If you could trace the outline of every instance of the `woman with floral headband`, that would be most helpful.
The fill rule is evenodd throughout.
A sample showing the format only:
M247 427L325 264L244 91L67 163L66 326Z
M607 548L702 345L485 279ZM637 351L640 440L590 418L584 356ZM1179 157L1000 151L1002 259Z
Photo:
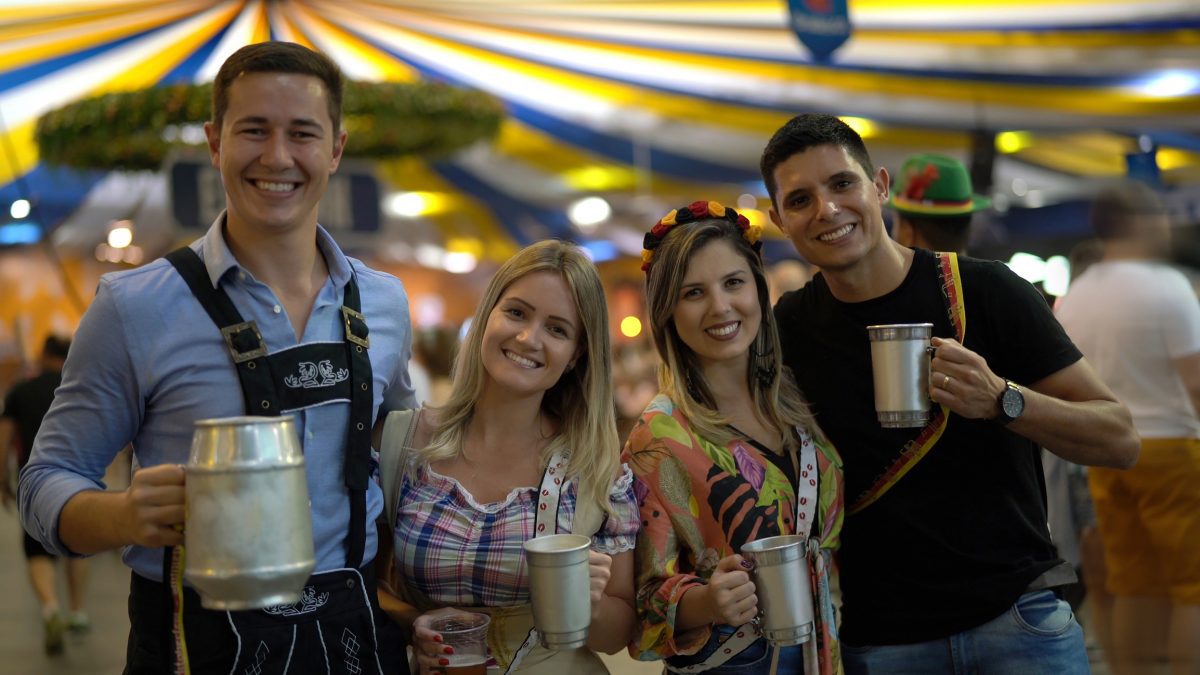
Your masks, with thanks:
M814 585L816 640L780 650L777 673L839 673L841 666L827 576L842 523L842 461L816 425L790 374L780 366L778 340L759 251L761 229L719 203L702 201L670 212L645 236L643 258L652 333L660 358L660 393L645 410L627 441L624 458L634 471L643 531L635 551L638 631L630 650L640 659L666 658L668 672L763 674L770 670L771 648L757 630L758 599L748 571L753 567L737 553L745 543L771 536L794 534L810 536L808 561Z

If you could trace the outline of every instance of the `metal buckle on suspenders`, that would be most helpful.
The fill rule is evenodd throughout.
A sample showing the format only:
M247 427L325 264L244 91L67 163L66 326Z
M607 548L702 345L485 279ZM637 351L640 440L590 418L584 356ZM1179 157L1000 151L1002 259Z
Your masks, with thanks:
M369 348L369 343L368 330L364 314L343 305L341 309L344 321L345 337L349 341L364 348Z
M244 321L240 323L220 328L222 334L228 346L232 358L235 364L267 356L268 351L260 331L254 321Z

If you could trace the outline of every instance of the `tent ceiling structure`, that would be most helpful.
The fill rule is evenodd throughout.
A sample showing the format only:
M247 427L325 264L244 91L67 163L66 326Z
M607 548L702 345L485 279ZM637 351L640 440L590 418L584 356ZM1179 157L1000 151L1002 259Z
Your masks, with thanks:
M671 206L702 197L766 207L756 161L766 139L788 116L808 110L853 117L880 164L895 168L910 151L941 151L969 161L974 143L998 141L994 188L1002 203L1036 205L1085 194L1098 182L1125 174L1126 156L1145 144L1155 145L1164 183L1189 186L1200 184L1200 4L1193 0L1056 0L956 1L850 0L853 35L827 64L813 61L790 28L787 2L758 0L490 0L240 0L234 1L0 0L0 201L32 192L50 223L69 216L59 240L86 242L114 213L128 212L131 192L156 193L139 201L147 209L160 204L165 181L63 171L39 163L31 135L38 115L85 96L181 81L209 82L222 61L243 44L269 39L291 40L326 51L355 79L377 81L439 80L482 89L503 100L509 115L497 140L436 162L405 158L379 163L375 170L388 192L413 193L404 217L384 208L381 249L402 257L423 241L494 258L543 236L567 236L635 251L640 229ZM586 196L604 196L613 206L612 220L598 230L581 231L566 217L569 205ZM138 220L165 219L152 209Z

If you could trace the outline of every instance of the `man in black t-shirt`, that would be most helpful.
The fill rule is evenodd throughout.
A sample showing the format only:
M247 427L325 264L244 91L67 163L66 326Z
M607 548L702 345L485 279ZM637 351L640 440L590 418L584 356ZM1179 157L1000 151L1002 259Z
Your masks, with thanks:
M8 458L10 450L16 455L18 471L28 461L30 449L61 380L61 371L70 343L68 339L51 335L46 338L43 347L40 373L34 377L17 383L5 397L3 409L0 413L0 501L9 509L15 499L8 472ZM27 533L23 533L30 582L41 606L44 632L44 649L51 655L63 652L64 632L68 629L81 632L90 626L82 607L87 564L85 559L70 559L66 562L70 613L64 616L60 610L55 586L55 557Z
M843 654L848 673L976 673L983 666L1003 672L1087 673L1088 665L1081 631L1067 606L1049 590L1074 580L1073 570L1057 558L1048 532L1038 444L1077 463L1127 467L1136 460L1139 445L1129 414L1081 357L1036 291L1001 264L959 257L956 269L927 250L905 248L886 236L881 210L888 197L888 173L873 166L860 136L834 116L811 113L794 118L776 133L763 153L761 169L772 200L771 219L820 272L805 288L782 297L776 307L785 359L813 406L818 421L844 457L848 505L842 540ZM883 429L876 418L867 325L932 322L930 398L948 411L944 428ZM961 343L942 288L956 276L961 279L964 337ZM895 481L885 479L906 446L928 451Z

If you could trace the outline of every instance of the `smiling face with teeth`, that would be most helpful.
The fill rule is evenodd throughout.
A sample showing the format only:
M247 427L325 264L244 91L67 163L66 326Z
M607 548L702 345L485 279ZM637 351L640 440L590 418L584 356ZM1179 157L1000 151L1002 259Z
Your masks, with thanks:
M734 368L739 373L747 369L750 347L758 333L762 319L762 310L753 274L745 257L726 240L714 239L693 252L688 261L687 268L672 315L673 322L680 339L695 355L702 370L717 366Z
M886 233L881 208L888 195L888 173L881 167L872 176L839 144L821 144L795 154L775 167L776 199L770 210L770 218L792 242L800 254L811 264L834 273L854 267L864 260L869 264L873 256L882 255L889 240Z
M483 364L487 374L485 390L494 385L511 397L541 396L558 382L570 363L578 357L582 338L581 322L572 293L560 274L550 271L537 271L518 278L506 288L489 315L483 335L481 348Z
M227 226L231 232L264 235L315 228L319 203L327 187L329 175L337 169L347 134L334 129L327 102L328 92L319 77L293 73L251 72L242 74L228 87L228 103L219 129L210 122L205 125L212 164L220 170L225 189L228 213Z

